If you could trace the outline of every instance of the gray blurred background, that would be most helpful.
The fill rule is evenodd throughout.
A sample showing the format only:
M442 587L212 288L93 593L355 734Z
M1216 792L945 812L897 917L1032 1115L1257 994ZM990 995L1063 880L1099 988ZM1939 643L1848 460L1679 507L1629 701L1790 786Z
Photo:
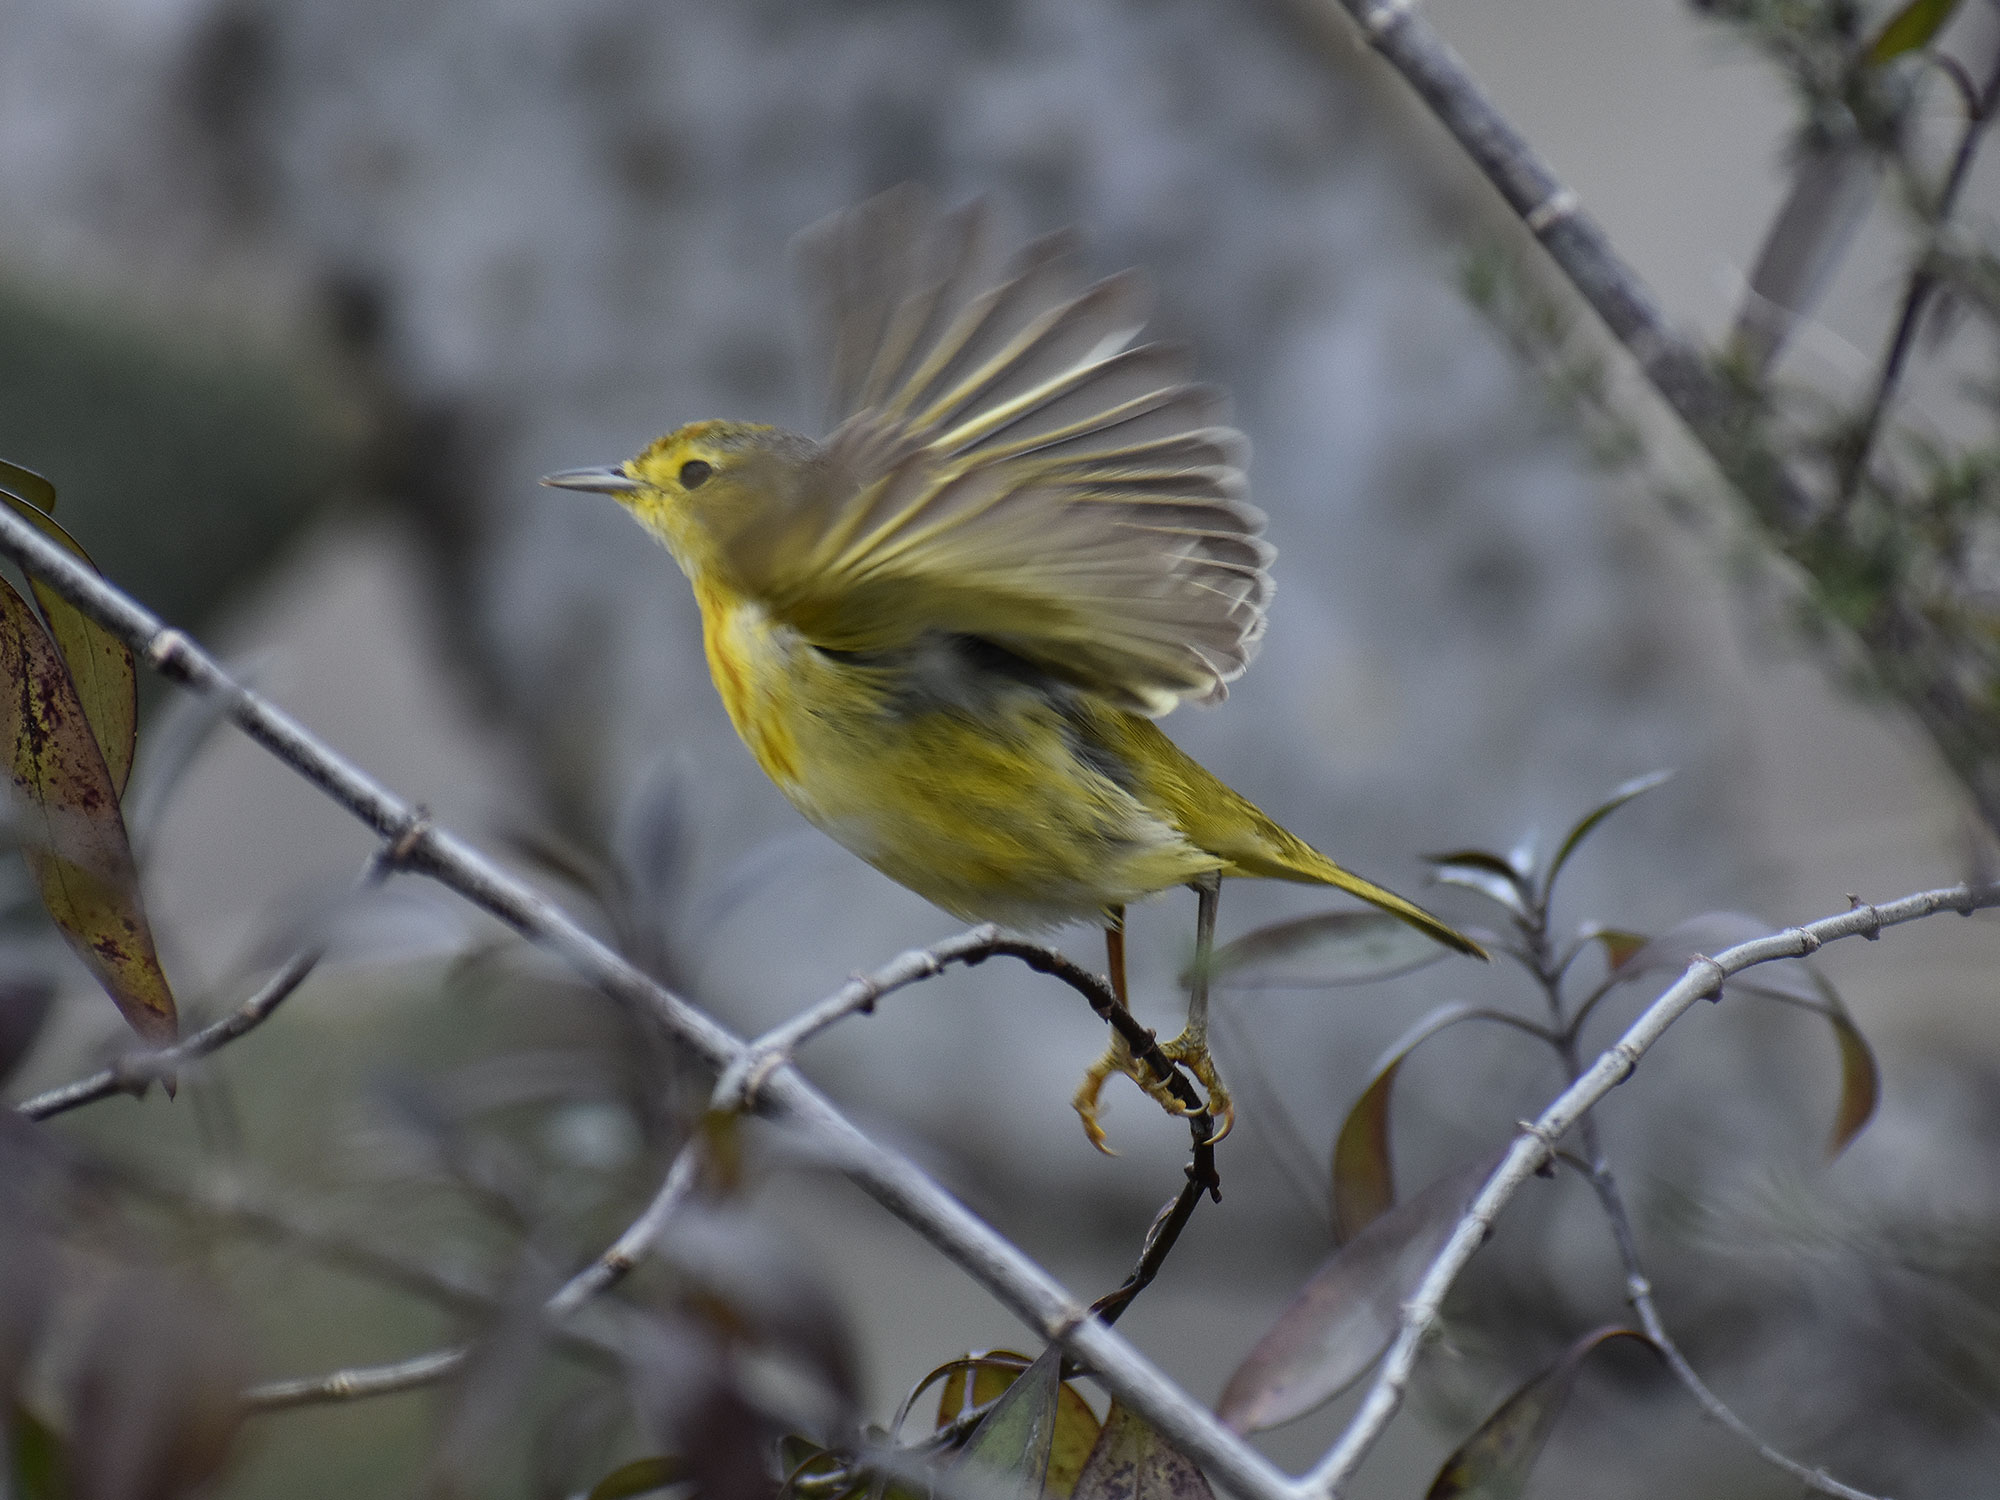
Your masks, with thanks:
M1653 473L1605 473L1534 372L1460 292L1468 261L1493 256L1544 295L1532 250L1426 116L1308 0L960 0L706 5L635 0L26 0L0 9L0 453L56 480L69 526L113 579L248 666L264 689L379 777L477 839L654 837L674 866L654 916L674 979L735 1027L754 1032L952 922L807 829L741 750L705 677L692 598L670 562L611 503L536 487L544 471L620 459L682 421L725 415L811 429L810 377L797 366L786 243L813 219L906 178L954 199L989 192L1023 233L1076 223L1093 272L1144 264L1160 288L1156 325L1233 392L1280 561L1267 649L1221 711L1181 711L1167 728L1212 769L1343 862L1422 897L1420 851L1550 838L1618 781L1663 766L1681 774L1607 827L1570 875L1563 917L1651 930L1716 907L1788 922L1959 878L1970 848L1961 801L1914 730L1840 693L1784 628L1783 579L1743 578L1728 527L1660 505L1660 477L1714 495L1669 433ZM1826 959L1884 1061L1883 1116L1834 1169L1817 1162L1835 1091L1832 1047L1808 1019L1733 1006L1692 1016L1605 1114L1645 1218L1667 1315L1756 1422L1833 1469L1892 1440L1941 1495L1997 1447L1990 1350L1950 1359L1875 1279L1866 1227L1911 1215L1962 1226L1988 1266L1999 1103L1989 924L1951 921ZM1443 0L1426 11L1690 331L1719 334L1782 190L1788 112L1779 82L1670 0ZM991 965L908 993L812 1047L806 1068L867 1126L908 1149L1082 1293L1112 1286L1178 1174L1185 1133L1122 1085L1108 1119L1119 1160L1091 1153L1066 1102L1102 1031L1067 991ZM1378 988L1226 997L1225 1076L1268 1074L1220 1157L1226 1188L1124 1326L1205 1399L1326 1249L1323 1219L1288 1174L1273 1094L1320 1157L1379 1049L1438 1000L1525 998L1512 978L1447 964ZM239 1059L227 1149L301 1184L341 1178L373 1077L478 1056L532 1024L461 998L435 1016L437 966L496 934L447 905L381 914ZM214 738L159 818L147 892L182 994L230 1004L256 958L353 877L369 849L362 831L249 746ZM1456 1437L1555 1344L1504 1332L1620 1318L1616 1262L1574 1182L1526 1196L1486 1259L1494 1296L1367 1475L1371 1494L1415 1494ZM852 1194L810 1176L779 1180L768 1209L825 1254L863 1337L878 1417L938 1359L1022 1336L969 1282ZM1787 1494L1693 1422L1676 1393L1640 1383L1581 1400L1537 1494ZM1550 1065L1487 1035L1452 1035L1410 1068L1399 1097L1399 1169L1411 1184L1481 1147L1554 1090ZM230 1480L230 1495L413 1493L425 1397L384 1408L262 1418ZM1889 312L1893 220L1872 226L1793 367L1838 388L1865 375ZM422 1328L377 1311L323 1339L282 1315L260 1316L271 1375L416 1351ZM1172 1024L1193 899L1180 895L1135 914L1134 997L1150 1024ZM106 1104L82 1130L111 1150L214 1154L216 1129L157 1099ZM59 1081L118 1036L111 1007L79 986L17 1087ZM1236 882L1225 892L1224 935L1327 904L1310 891ZM1288 1465L1318 1452L1340 1407L1267 1440ZM246 1297L294 1285L271 1264L243 1274ZM1431 892L1448 916L1488 920L1462 892ZM1996 207L1990 169L1966 197L1983 219Z

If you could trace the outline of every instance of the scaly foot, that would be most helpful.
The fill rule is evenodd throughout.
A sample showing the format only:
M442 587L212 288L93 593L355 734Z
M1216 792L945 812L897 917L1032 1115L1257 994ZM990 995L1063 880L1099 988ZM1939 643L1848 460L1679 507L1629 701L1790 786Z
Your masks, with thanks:
M1157 1078L1150 1067L1135 1057L1122 1035L1114 1032L1108 1050L1088 1069L1072 1101L1092 1146L1107 1155L1114 1155L1100 1122L1100 1096L1105 1083L1115 1075L1127 1076L1171 1114L1184 1117L1197 1112L1183 1103L1166 1083ZM1181 1036L1161 1047L1168 1060L1187 1066L1208 1096L1208 1110L1215 1127L1210 1143L1221 1140L1233 1126L1233 1104L1215 1069L1203 1037L1184 1031Z

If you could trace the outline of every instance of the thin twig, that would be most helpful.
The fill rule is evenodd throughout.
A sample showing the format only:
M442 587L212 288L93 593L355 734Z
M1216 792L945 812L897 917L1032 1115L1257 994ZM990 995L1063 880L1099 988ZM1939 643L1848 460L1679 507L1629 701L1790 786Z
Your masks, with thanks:
M697 1181L699 1163L698 1136L677 1153L657 1192L644 1210L609 1247L571 1277L545 1301L540 1313L547 1322L563 1324L593 1297L617 1284L634 1269L644 1252L654 1244ZM247 1390L242 1397L247 1409L259 1413L284 1410L306 1405L351 1401L404 1392L447 1380L462 1367L472 1348L466 1343L395 1362L345 1369L326 1375L267 1383ZM499 1300L489 1294L481 1299L481 1310L490 1310Z
M324 943L313 943L300 948L262 986L234 1010L179 1043L161 1050L129 1052L100 1072L39 1094L17 1106L17 1112L30 1120L42 1120L120 1093L141 1098L153 1082L173 1076L184 1064L206 1058L260 1026L284 1003L316 968L325 953ZM397 867L408 833L401 840L387 841L371 855L356 887L363 892L381 885Z
M303 1406L358 1400L407 1391L439 1383L460 1370L471 1356L470 1346L461 1346L432 1352L394 1364L339 1371L325 1376L267 1382L247 1389L239 1400L249 1414L265 1414Z
M1606 234L1528 141L1492 103L1457 54L1417 13L1414 0L1285 0L1306 26L1323 27L1336 3L1366 41L1411 87L1547 252L1564 275L1634 359L1654 387L1733 481L1769 498L1787 524L1804 524L1818 508L1796 477L1754 463L1750 469L1730 430L1735 402L1697 348L1669 325L1652 291L1618 255Z
M967 1210L908 1159L867 1137L788 1064L776 1070L759 1094L758 1111L793 1126L891 1214L909 1224L1043 1338L1059 1342L1111 1391L1245 1500L1316 1500L1342 1485L1398 1407L1417 1353L1444 1295L1499 1211L1549 1157L1553 1141L1623 1078L1675 1020L1730 973L1760 961L1800 956L1827 941L1951 909L1969 911L2000 903L2000 887L1981 885L1922 893L1881 908L1863 908L1748 944L1696 965L1518 1139L1429 1270L1362 1410L1331 1454L1304 1480L1292 1480L1226 1428L1020 1250ZM241 730L379 834L405 842L407 867L425 873L557 955L608 995L649 1015L719 1073L743 1055L746 1044L714 1020L623 960L556 906L318 741L281 710L233 680L210 656L8 512L0 511L0 550L133 647L153 668L195 691L219 696ZM265 1391L266 1400L300 1399L294 1391ZM463 1358L448 1350L431 1360Z
M1716 1395L1693 1368L1667 1330L1656 1305L1651 1284L1638 1255L1636 1237L1616 1179L1602 1151L1594 1117L1584 1117L1578 1134L1586 1156L1580 1165L1605 1214L1624 1269L1628 1299L1671 1372L1691 1394L1704 1413L1748 1445L1762 1460L1791 1476L1812 1491L1841 1500L1880 1500L1876 1496L1848 1485L1787 1456L1764 1439Z
M31 1120L43 1120L115 1095L128 1094L140 1098L154 1082L173 1075L184 1064L207 1057L260 1025L302 984L320 962L324 949L316 945L296 953L238 1008L179 1043L161 1050L128 1053L97 1073L39 1094L17 1106L17 1113Z
M1867 469L1869 459L1906 364L1918 323L1939 279L1926 254L1910 274L1896 324L1863 419L1842 462L1839 477L1839 500L1843 506L1852 500ZM1966 100L1967 118L1934 211L1929 235L1933 243L1950 219L1982 137L2000 99L2000 56L1996 56L1993 68L1983 89L1972 90L1961 69L1954 72Z
M1397 1336L1353 1419L1332 1449L1294 1488L1295 1500L1329 1500L1339 1494L1400 1407L1422 1345L1437 1320L1445 1295L1490 1231L1495 1219L1523 1185L1554 1157L1555 1143L1615 1087L1631 1076L1641 1058L1685 1012L1701 1000L1718 995L1725 979L1756 964L1810 955L1826 943L1850 936L1876 937L1883 928L1950 911L1968 913L2000 904L2000 885L1961 885L1919 893L1882 906L1863 906L1696 959L1588 1069L1532 1122L1526 1123L1501 1162L1470 1205L1403 1310Z

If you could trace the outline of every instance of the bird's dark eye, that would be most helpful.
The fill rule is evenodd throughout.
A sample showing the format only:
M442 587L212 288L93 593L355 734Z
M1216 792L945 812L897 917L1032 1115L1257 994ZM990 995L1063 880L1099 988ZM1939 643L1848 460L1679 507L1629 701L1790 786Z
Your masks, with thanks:
M691 490L699 486L711 477L714 468L708 462L697 459L684 463L679 472L679 481L683 488Z

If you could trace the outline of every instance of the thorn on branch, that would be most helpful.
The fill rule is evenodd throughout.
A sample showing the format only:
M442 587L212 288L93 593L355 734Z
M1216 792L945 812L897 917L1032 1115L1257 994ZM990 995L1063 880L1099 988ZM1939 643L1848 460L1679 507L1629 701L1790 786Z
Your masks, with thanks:
M1713 958L1698 954L1690 964L1690 971L1701 965L1707 965L1714 975L1712 983L1701 991L1701 997L1712 1002L1720 1002L1730 972ZM1632 1069L1632 1060L1628 1059L1628 1066L1620 1082L1629 1077Z
M398 871L411 868L422 846L428 839L435 826L427 807L420 805L414 809L397 834L383 847L378 864L386 871Z
M1575 215L1581 207L1581 200L1573 190L1563 186L1524 215L1524 222L1527 228L1538 237L1557 224Z
M1372 40L1379 40L1394 26L1416 9L1417 0L1384 0L1381 4L1372 7L1363 18L1362 25Z
M163 628L156 633L146 645L144 655L148 665L163 676L182 682L189 680L189 659L193 644L186 634L175 628Z

